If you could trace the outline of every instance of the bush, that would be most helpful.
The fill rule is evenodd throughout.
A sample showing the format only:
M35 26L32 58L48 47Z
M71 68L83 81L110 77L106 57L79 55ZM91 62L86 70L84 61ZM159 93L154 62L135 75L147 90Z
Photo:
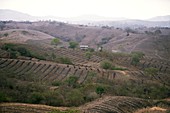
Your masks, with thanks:
M121 71L126 70L128 69L124 68L112 66L112 68L110 69L115 70L123 70Z
M23 47L18 47L17 45L8 43L9 44L5 44L0 48L7 51L10 53L10 58L18 58L16 57L20 55L23 56L30 57L31 55L30 51Z
M71 76L65 81L68 86L75 88L77 85L77 83L78 77L74 76Z
M0 92L0 102L5 102L9 101L9 98L2 92Z
M85 56L87 59L88 60L91 58L92 54L91 52L87 51L85 54Z
M104 87L100 86L99 85L96 89L96 93L100 95L101 96L105 91Z
M81 93L79 89L74 89L72 90L66 94L66 99L69 107L70 106L78 106L86 101L84 101L84 97L83 93Z
M70 42L69 43L69 48L75 49L78 45L78 43L73 41L72 41Z
M8 43L4 44L1 48L1 49L6 50L10 50L14 51L15 49L14 48L16 45L15 44Z
M22 47L18 47L17 50L20 54L21 56L25 56L30 57L31 55L31 54L26 48Z
M52 39L51 44L54 45L58 45L60 42L61 41L57 38L53 38L55 39Z
M140 61L141 57L142 59L144 55L144 53L140 52L132 52L131 56L132 58L131 64L136 66Z
M57 91L48 91L44 93L45 101L46 104L52 106L63 106L64 105L63 94L62 96L61 92Z
M158 71L160 71L156 68L150 67L151 68L147 68L143 71L147 74L146 75L152 76L157 75Z
M112 67L112 65L110 61L106 60L104 62L103 60L100 64L100 66L104 69L111 69Z
M71 58L65 57L61 57L57 59L58 62L64 64L73 64L70 59Z
M29 99L31 103L35 104L39 104L40 103L45 99L42 93L38 92L33 92L31 95L30 99Z
M51 83L53 84L51 85L55 86L59 86L63 83L59 81L55 81Z

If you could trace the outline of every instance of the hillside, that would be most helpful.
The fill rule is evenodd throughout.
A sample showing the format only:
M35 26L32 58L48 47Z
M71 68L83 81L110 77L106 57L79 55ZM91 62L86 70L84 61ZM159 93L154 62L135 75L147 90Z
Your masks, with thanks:
M170 29L166 28L145 28L145 27L137 29L133 29L127 28L123 30L123 29L109 27L105 26L101 27L91 27L80 25L74 25L57 22L39 21L41 22L31 22L33 23L27 22L2 22L2 27L4 30L15 29L27 29L39 31L60 39L67 44L65 44L66 46L69 41L75 41L81 44L85 44L88 45L96 50L98 46L103 46L103 49L116 52L123 52L130 53L134 51L141 51L147 55L152 57L159 58L166 60L169 60L170 57L168 53L170 52L169 41L170 33L169 35Z
M170 95L170 60L169 37L170 35L169 28L154 28L122 29L105 26L101 27L78 25L74 25L52 21L27 22L1 21L0 42L0 96L0 112L8 113L11 112L27 113L32 112L43 113L140 113L146 111L150 113L160 111L164 113L169 111L170 105L169 101ZM87 50L81 50L78 45L76 48L70 48L70 41L74 41L80 44L87 44L90 48ZM50 43L57 37L60 41L59 45ZM98 51L97 46L103 47L103 51Z

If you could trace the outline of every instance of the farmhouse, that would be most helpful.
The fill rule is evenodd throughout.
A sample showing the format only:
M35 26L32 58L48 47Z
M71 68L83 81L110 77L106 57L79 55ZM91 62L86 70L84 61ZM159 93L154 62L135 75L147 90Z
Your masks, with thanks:
M80 45L80 49L82 50L86 50L90 47L87 45Z

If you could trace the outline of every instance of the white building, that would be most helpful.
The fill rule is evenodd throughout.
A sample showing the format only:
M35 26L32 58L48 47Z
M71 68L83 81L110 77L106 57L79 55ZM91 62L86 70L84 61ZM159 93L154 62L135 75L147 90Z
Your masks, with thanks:
M86 50L90 47L87 45L80 45L80 49L85 50Z

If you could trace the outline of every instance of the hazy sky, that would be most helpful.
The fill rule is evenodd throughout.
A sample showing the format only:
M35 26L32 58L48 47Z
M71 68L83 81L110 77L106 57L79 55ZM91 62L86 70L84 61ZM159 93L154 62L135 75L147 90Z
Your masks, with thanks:
M150 18L156 16L166 15L170 15L170 0L0 0L0 8L3 9L10 9L18 11L29 14L35 16L47 16L68 17L74 17L84 15L96 15L108 17L124 17L134 19L145 19Z

